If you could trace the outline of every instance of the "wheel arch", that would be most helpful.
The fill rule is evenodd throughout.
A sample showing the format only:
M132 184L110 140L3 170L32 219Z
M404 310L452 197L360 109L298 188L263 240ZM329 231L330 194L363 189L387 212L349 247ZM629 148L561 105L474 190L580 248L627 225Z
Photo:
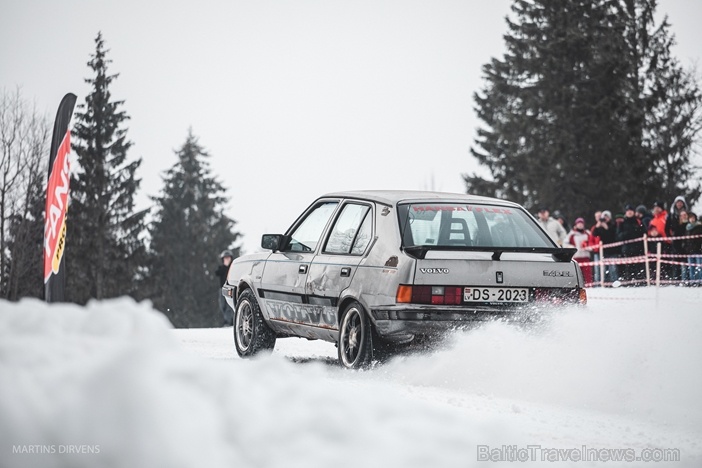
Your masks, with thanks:
M255 291L253 291L253 288L248 282L244 280L240 280L237 286L236 297L237 301L241 293L242 293L246 290L250 289L254 292L255 297L256 296Z
M364 313L368 316L370 322L373 329L375 329L375 323L369 308L363 301L358 298L351 295L346 296L341 298L338 305L337 321L337 325L340 329L341 323L341 318L345 309L349 306L348 305L354 302L358 303L362 308Z

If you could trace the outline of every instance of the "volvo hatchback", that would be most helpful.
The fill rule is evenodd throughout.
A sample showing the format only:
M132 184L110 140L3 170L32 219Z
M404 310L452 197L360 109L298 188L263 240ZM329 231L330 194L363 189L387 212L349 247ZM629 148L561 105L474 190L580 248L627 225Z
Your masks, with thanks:
M510 318L524 311L539 311L543 305L587 303L582 272L572 258L575 250L559 248L526 210L518 204L497 199L460 194L400 191L359 191L324 195L312 203L284 234L263 235L261 245L265 251L240 257L232 262L222 293L234 311L234 343L239 356L246 357L273 348L277 338L294 337L326 340L337 344L340 363L347 368L362 367L392 351L397 345L437 335L446 330L496 318Z

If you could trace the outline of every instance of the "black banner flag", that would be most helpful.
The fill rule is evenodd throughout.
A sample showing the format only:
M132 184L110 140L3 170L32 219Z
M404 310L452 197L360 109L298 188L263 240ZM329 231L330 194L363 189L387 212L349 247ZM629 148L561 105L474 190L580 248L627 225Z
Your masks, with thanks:
M69 93L64 96L58 110L54 126L49 160L44 241L44 270L45 298L46 302L60 302L64 300L65 286L65 271L63 255L65 250L66 230L66 217L70 180L68 156L71 150L69 125L77 97L73 94Z

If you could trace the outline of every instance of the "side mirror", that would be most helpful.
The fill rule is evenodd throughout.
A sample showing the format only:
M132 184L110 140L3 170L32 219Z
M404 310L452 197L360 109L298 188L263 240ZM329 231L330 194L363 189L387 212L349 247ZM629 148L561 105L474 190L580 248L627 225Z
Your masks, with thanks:
M281 249L283 245L283 240L284 236L279 234L263 234L261 242L261 247L264 249L271 250L275 252Z

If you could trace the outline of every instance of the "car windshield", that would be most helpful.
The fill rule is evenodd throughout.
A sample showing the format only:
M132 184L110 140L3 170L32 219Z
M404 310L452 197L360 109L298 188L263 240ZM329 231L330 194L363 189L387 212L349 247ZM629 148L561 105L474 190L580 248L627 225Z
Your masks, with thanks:
M451 247L476 249L487 248L554 248L554 244L527 213L518 208L485 204L445 203L432 203L399 204L398 211L403 247L414 247L433 246L445 248Z

